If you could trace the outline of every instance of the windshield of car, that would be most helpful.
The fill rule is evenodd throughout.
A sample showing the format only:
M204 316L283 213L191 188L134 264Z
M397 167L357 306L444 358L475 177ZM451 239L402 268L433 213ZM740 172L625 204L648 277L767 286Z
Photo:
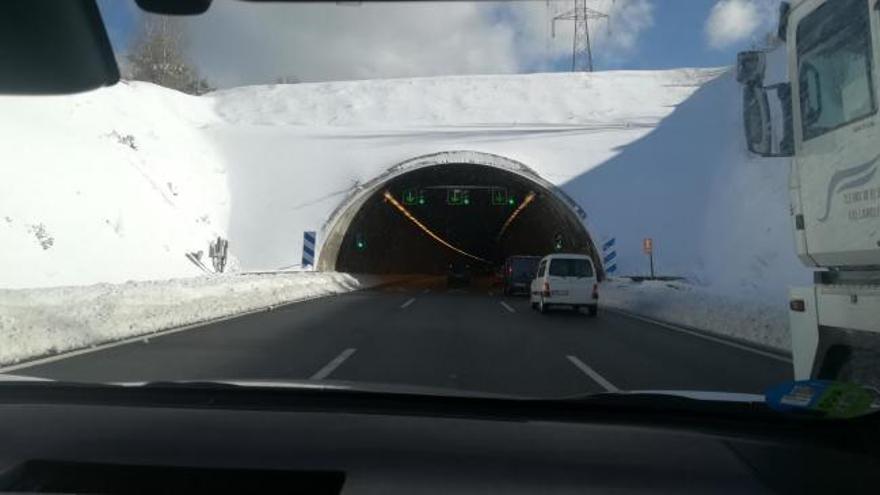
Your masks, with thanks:
M877 171L876 72L879 14L870 0L803 1L781 10L776 0L576 0L409 2L194 2L84 0L95 36L51 43L53 55L92 46L112 78L99 86L47 95L44 87L0 95L0 374L100 383L186 381L343 383L548 398L638 390L763 393L777 383L816 379L878 385L880 181ZM746 142L774 134L763 110L783 104L807 140L794 139L795 157L750 154ZM759 110L743 113L743 95L773 100ZM741 51L754 58L747 78L734 67ZM63 80L73 68L52 61L51 79ZM834 128L845 129L807 147L803 143ZM792 91L793 103L778 99L769 87ZM26 80L10 68L0 78ZM24 42L3 49L26 50Z

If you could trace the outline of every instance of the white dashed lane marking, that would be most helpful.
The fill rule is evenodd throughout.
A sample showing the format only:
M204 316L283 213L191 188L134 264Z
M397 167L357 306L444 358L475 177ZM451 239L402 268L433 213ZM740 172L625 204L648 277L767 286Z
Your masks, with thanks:
M568 354L567 358L572 364L602 387L609 392L618 392L619 390L617 387L597 372L575 356Z
M346 349L317 372L311 376L311 379L318 380L326 378L349 358L353 354L357 351L354 347Z

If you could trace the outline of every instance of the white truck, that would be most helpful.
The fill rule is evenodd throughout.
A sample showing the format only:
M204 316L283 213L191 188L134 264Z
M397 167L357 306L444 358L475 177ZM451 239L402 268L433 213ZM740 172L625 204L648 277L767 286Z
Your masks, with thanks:
M790 82L765 86L765 52L742 52L737 59L737 80L743 84L743 106L746 140L750 151L761 156L791 156L789 183L791 217L798 257L806 266L815 267L814 286L790 289L790 324L795 379L815 378L847 381L880 388L880 115L880 0L802 0L781 4L779 34L785 45Z

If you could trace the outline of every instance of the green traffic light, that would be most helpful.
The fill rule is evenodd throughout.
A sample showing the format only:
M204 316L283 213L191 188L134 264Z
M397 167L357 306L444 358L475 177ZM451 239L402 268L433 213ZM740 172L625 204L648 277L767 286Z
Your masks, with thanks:
M515 203L515 201L513 197L512 197L508 199L508 204L510 205L514 205Z
M466 198L463 201L463 202L465 205L469 205L469 200L470 199Z
M425 199L420 197L418 201L419 205L424 205L425 203Z

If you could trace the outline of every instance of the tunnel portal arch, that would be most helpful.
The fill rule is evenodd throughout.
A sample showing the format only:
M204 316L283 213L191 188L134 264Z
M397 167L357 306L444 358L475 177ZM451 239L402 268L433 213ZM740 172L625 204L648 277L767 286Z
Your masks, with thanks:
M533 169L518 161L495 154L471 151L447 151L416 157L394 165L378 176L366 183L359 186L334 210L322 229L323 242L318 253L317 268L322 271L344 270L359 265L352 260L353 255L349 247L352 237L352 228L365 221L364 216L379 207L374 205L384 201L383 193L413 177L431 180L441 180L466 174L495 177L495 180L506 181L514 187L528 188L535 192L541 209L533 214L533 218L517 232L510 235L515 239L520 239L518 246L529 252L518 252L515 246L510 246L508 254L546 254L550 251L541 244L532 244L525 248L529 238L541 236L540 242L550 243L550 231L563 231L567 242L567 250L591 255L601 278L605 278L601 258L592 237L585 224L586 213L574 200L553 184L539 176ZM389 272L387 266L379 272Z

